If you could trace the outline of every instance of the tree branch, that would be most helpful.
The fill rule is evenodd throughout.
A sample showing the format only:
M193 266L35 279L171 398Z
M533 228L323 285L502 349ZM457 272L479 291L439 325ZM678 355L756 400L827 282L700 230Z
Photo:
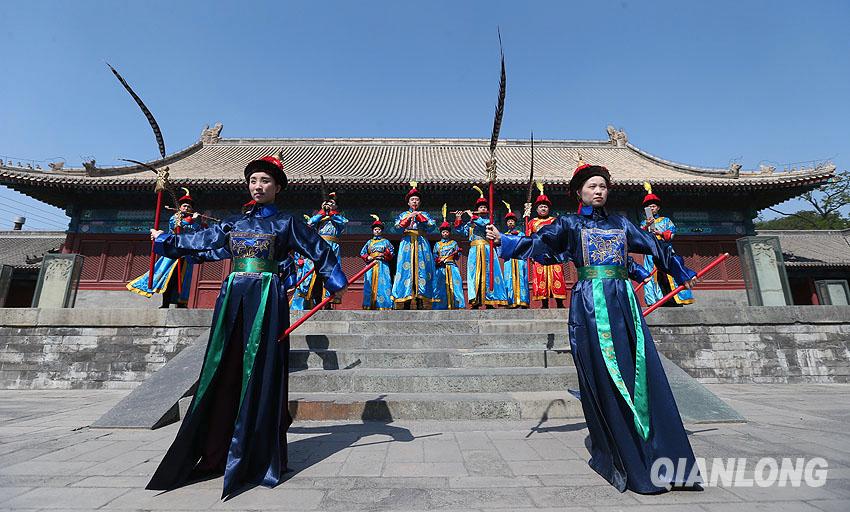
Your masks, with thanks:
M786 216L792 216L801 219L812 226L813 228L818 229L819 227L817 224L808 218L800 215L796 213L788 213L782 212L771 207L768 207L767 209L776 213Z

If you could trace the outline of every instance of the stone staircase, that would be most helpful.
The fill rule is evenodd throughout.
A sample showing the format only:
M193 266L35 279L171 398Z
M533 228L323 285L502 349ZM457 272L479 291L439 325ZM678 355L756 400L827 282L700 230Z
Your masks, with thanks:
M291 336L290 377L290 410L297 420L317 420L480 419L582 418L581 403L566 390L579 388L567 338L566 311L550 310L468 310L464 311L322 311L304 324Z

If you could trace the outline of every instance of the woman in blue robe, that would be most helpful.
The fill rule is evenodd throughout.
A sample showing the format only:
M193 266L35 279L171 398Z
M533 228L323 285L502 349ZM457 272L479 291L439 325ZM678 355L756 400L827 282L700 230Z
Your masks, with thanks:
M278 263L293 249L313 260L328 289L335 293L347 285L347 281L330 246L302 222L278 210L274 203L275 195L287 184L281 162L276 157L265 157L247 164L245 175L253 199L243 215L227 219L209 229L197 233L176 235L151 230L157 253L174 258L218 251L228 252L233 261L231 273L223 283L215 306L207 349L193 400L176 436L148 485L147 489L166 490L176 488L193 479L224 473L223 499L246 485L274 486L280 483L287 468L286 432L291 422L288 410L288 373L289 339L278 341L277 337L289 326L288 303L278 275Z
M434 244L435 276L434 283L435 297L432 308L437 310L456 309L464 309L466 305L463 290L463 283L457 263L461 253L461 249L456 241L449 239L451 228L444 215L444 221L440 226L441 240Z
M545 258L554 255L574 261L579 279L573 287L569 315L569 337L579 381L581 400L590 439L591 467L620 491L630 490L640 493L656 493L699 481L698 468L662 365L627 276L628 252L651 254L659 266L688 286L693 285L695 274L672 249L619 215L610 215L604 210L611 176L604 167L584 165L577 169L570 184L571 195L581 200L578 214L564 216L530 236L501 235L494 226L488 227L488 236L499 244L505 258ZM662 464L659 476L650 474L655 460L671 460L675 471L665 472L668 467Z
M148 287L149 271L129 282L125 287L130 291L149 298L156 293L162 294L162 303L161 308L168 308L170 304L175 304L179 308L186 308L189 299L194 267L196 261L192 258L172 258L161 256L155 261L154 270L153 287ZM178 199L179 211L169 218L168 233L193 233L206 228L206 224L199 221L200 215L194 211L194 204L188 190L184 188L185 194Z
M377 259L378 263L365 274L362 308L368 310L387 310L393 308L393 302L391 298L391 281L390 268L387 262L391 261L394 255L394 249L392 243L382 236L384 226L377 215L372 214L374 221L372 225L373 237L361 248L360 257L367 263Z
M434 297L433 280L435 269L431 247L425 235L435 229L436 223L427 212L420 211L421 197L416 182L411 182L411 189L406 195L409 209L397 215L394 225L397 231L401 231L402 235L397 255L397 265L392 290L392 297L395 309L410 309L412 303L416 304L417 308L428 308Z

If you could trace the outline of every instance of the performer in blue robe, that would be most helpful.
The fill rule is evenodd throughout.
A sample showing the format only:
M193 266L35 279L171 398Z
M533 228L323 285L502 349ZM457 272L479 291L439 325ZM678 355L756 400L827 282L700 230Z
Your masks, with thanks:
M274 203L275 196L287 183L280 159L265 157L247 164L245 175L253 199L243 215L227 219L209 229L190 234L173 235L151 230L157 252L172 258L223 250L233 258L232 272L223 283L215 306L207 349L194 397L173 443L146 488L160 490L174 489L193 479L224 473L223 498L232 495L244 485L275 486L281 482L287 467L286 432L292 420L287 409L289 340L276 340L289 324L289 313L285 294L281 293L278 263L293 249L313 260L328 289L335 293L347 285L347 280L330 246L302 222L278 210Z
M393 308L393 302L391 298L391 284L390 268L387 262L391 261L394 255L394 249L392 243L381 235L385 226L377 215L372 214L374 221L372 225L373 237L361 248L360 257L367 263L377 259L378 263L365 274L362 309L373 310L385 310Z
M409 209L397 216L394 226L402 235L397 256L397 263L392 290L392 297L395 309L410 309L412 302L419 308L429 308L434 297L433 280L435 269L430 245L425 235L435 229L436 223L427 212L420 211L421 197L416 182L410 182L411 188L406 195Z
M504 262L504 283L508 307L515 308L527 309L529 305L529 270L527 260L521 259L506 259ZM503 201L508 211L504 218L507 228L504 234L515 235L520 235L523 233L516 228L517 220L516 214L512 211L509 203Z
M645 210L649 209L646 220L641 222L641 229L648 231L661 241L671 243L676 233L676 226L668 217L660 216L661 202L660 197L654 194L649 183L645 181L644 186L647 192L642 204ZM658 270L651 281L644 286L644 300L648 306L658 301L665 295L679 286L675 279L665 272ZM677 294L662 306L669 307L680 307L695 302L691 291L686 289ZM650 274L655 267L651 254L644 257L643 266Z
M455 225L455 232L467 237L470 242L470 250L467 260L467 284L468 302L472 308L476 309L483 305L489 310L498 305L507 305L507 299L503 277L502 268L498 258L494 254L493 283L492 291L489 286L489 271L490 244L486 237L486 227L489 223L488 210L488 203L479 187L472 186L480 195L475 204L475 213L468 210L464 212L460 211L456 212ZM471 217L469 221L462 223L462 217L465 212Z
M449 238L451 233L451 226L446 220L446 205L443 205L443 221L440 226L441 240L434 244L435 276L434 283L435 297L432 309L464 309L466 304L463 292L463 283L457 263L460 257L461 250L457 242Z
M573 286L569 316L569 337L580 386L581 402L590 436L591 467L620 491L627 489L640 493L655 493L669 490L668 484L681 486L699 479L698 468L662 365L627 276L627 252L651 254L660 267L690 287L695 280L695 274L672 249L619 215L610 215L604 210L611 175L604 167L583 165L576 170L570 183L570 193L581 200L578 214L563 216L530 237L501 235L494 226L488 226L488 236L501 245L502 254L507 258L528 258L561 253L561 260L572 259L578 271L578 282ZM675 470L652 479L650 471L655 460L670 458Z
M162 293L162 303L161 308L168 308L170 304L175 304L179 308L186 308L189 299L194 267L196 261L192 258L183 258L175 259L161 256L155 261L154 270L153 287L148 287L149 271L129 282L126 286L128 290L146 297L150 297L155 293ZM178 199L179 211L169 218L168 233L193 233L206 228L206 225L199 220L200 215L194 211L194 204L188 190L184 188L184 195Z
M307 225L317 230L320 236L331 246L337 259L341 262L339 238L345 230L348 220L337 211L336 192L329 192L324 200L320 210L307 221ZM329 291L324 287L319 276L314 271L302 284L297 292L304 302L304 309L309 309L331 295ZM339 304L341 299L336 296L331 303ZM310 268L306 272L313 268L313 261L305 265ZM327 309L333 308L329 303Z

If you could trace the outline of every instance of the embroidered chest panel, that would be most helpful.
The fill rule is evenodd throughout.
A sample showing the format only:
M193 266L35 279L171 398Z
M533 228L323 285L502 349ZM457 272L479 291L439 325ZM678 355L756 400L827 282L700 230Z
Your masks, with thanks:
M625 265L628 250L626 240L625 231L621 229L609 229L605 230L596 228L586 228L581 230L581 241L584 261L584 265Z
M244 232L230 232L230 245L232 256L238 258L257 258L270 260L274 260L274 245L275 235L273 234Z
M436 244L438 248L438 252L440 256L444 256L450 254L456 249L457 245L455 241L444 242L439 240Z

